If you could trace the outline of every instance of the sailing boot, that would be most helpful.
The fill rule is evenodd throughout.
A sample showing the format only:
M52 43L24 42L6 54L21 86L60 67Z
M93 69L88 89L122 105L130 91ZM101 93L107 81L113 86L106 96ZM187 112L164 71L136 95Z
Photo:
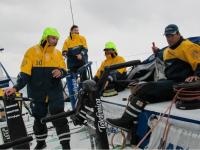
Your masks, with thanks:
M136 124L137 122L139 113L143 110L146 104L145 102L136 97L132 95L129 98L130 102L127 106L124 113L123 114L121 118L113 119L108 118L106 119L107 123L111 125L112 126L114 126L123 130L128 131L130 130L134 123Z
M34 149L36 150L40 150L45 148L47 146L45 141L37 141L37 144Z

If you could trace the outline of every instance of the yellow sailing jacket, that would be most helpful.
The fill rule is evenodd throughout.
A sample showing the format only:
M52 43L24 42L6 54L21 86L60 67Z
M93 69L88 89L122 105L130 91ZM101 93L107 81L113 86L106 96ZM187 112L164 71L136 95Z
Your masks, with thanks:
M18 90L22 89L27 83L27 88L28 96L37 100L39 99L41 100L46 98L47 95L50 99L55 99L63 96L61 78L65 76L66 74L66 66L62 55L60 51L58 50L53 46L48 46L48 44L47 44L43 47L39 45L36 45L28 49L24 56L24 58L21 65L21 71L19 75L18 76L17 83L14 87ZM53 78L52 71L55 69L59 69L62 73L62 77L60 78Z
M43 68L43 70L52 68L51 70L54 68L58 68L66 70L66 65L62 56L61 52L57 49L55 47L51 46L48 47L46 43L46 45L43 49L40 45L36 45L28 49L24 56L21 66L21 72L25 73L31 76L35 76L34 68L35 69L39 69Z
M188 40L183 40L177 47L173 49L169 47L167 47L164 51L163 56L164 62L165 60L166 66L165 73L168 78L169 79L173 79L183 81L189 76L194 75L200 75L200 46Z
M62 52L67 52L67 65L68 69L77 68L78 68L86 63L88 58L87 54L88 50L86 41L85 37L82 36L78 34L72 34L70 38L70 36L65 40L62 50ZM83 60L78 60L76 55L78 54L82 54L83 58Z
M86 49L87 49L87 45L85 37L78 34L72 34L72 38L69 36L65 41L63 46L62 51L68 51L73 48L78 46L82 46Z
M113 58L111 57L106 58L102 63L100 67L96 73L95 77L96 76L97 78L101 78L99 77L101 76L103 72L105 67L108 66L116 64L123 63L125 62L125 59L124 58L120 56L117 56ZM121 74L126 73L126 68L120 68L122 69L117 69L117 73L118 72Z
M176 49L173 49L169 48L169 47L164 50L164 57L163 55L164 61L165 61L177 58L181 60L190 64L194 72L196 70L197 66L200 62L200 46L188 40L184 40Z

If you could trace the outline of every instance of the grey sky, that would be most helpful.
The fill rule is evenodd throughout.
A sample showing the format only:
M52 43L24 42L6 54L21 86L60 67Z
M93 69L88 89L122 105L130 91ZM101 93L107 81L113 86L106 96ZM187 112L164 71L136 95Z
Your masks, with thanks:
M161 47L167 45L163 32L166 25L173 23L178 24L180 31L184 37L195 36L199 36L199 30L200 20L198 15L199 13L200 0L115 0L71 0L72 2L75 22L80 28L80 33L87 38L89 49L89 59L95 61L94 66L95 69L104 58L102 50L106 41L112 40L116 43L120 55L125 56L126 60L137 59L143 59L151 54L151 42L155 40L157 46ZM69 29L72 24L71 16L69 6L69 0L0 0L0 47L5 47L5 52L0 54L0 60L4 65L12 76L16 76L19 70L21 60L26 49L37 43L40 40L43 29L48 26L54 26L61 32L61 38L57 47L61 49L65 38L68 36Z

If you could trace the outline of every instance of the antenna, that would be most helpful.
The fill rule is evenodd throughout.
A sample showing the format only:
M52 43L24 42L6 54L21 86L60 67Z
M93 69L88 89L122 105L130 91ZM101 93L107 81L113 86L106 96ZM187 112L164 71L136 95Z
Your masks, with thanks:
M73 13L71 0L69 0L70 4L71 15L73 24L74 26L74 17Z

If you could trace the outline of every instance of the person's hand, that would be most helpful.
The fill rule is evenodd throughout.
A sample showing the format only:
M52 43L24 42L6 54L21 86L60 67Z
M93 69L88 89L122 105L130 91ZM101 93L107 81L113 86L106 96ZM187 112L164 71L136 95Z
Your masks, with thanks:
M80 54L76 55L78 60L82 60L82 56L83 55Z
M105 90L107 87L109 83L109 81L106 81L106 82L103 89Z
M115 81L114 80L113 76L111 75L108 76L108 81L111 82Z
M152 50L155 55L159 50L159 48L155 46L155 42L152 42Z
M52 74L54 78L58 78L61 77L62 74L61 70L57 69L54 69L52 72Z
M64 57L67 57L67 51L63 51L62 54Z
M7 96L9 96L13 94L17 91L15 88L7 88L9 89L5 89L5 91L4 91Z
M200 79L200 77L196 76L191 76L185 79L186 82L191 82L196 81Z

